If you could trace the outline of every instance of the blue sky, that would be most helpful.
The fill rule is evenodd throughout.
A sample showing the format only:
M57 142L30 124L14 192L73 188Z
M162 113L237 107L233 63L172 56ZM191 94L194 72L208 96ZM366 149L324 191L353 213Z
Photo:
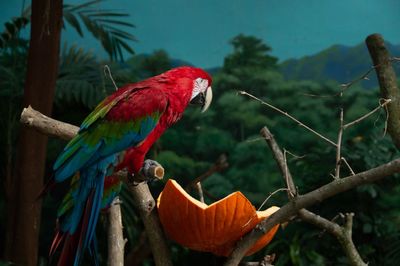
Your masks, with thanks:
M108 0L100 6L124 11L132 15L128 20L137 26L131 32L137 37L139 42L131 44L137 53L149 53L157 49L165 49L172 57L187 61L201 67L210 67L222 65L224 56L231 51L229 40L237 34L242 33L259 37L272 47L272 54L283 60L290 58L298 58L316 53L334 44L355 45L363 42L368 34L378 32L382 34L386 40L395 44L400 44L400 0L394 0L214 0ZM83 39L76 35L69 27L62 37L70 44L76 43L104 57L104 53L95 41L87 38ZM10 1L1 0L0 5L0 20L1 24L20 13L22 1L18 0ZM70 0L64 0L64 3L81 3L84 1Z

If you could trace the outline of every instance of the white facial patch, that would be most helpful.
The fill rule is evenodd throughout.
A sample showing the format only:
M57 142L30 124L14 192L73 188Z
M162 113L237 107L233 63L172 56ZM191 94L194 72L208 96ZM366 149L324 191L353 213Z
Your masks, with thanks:
M208 81L207 79L197 78L194 82L194 87L192 93L191 100L196 97L199 93L204 92L207 90L208 86Z

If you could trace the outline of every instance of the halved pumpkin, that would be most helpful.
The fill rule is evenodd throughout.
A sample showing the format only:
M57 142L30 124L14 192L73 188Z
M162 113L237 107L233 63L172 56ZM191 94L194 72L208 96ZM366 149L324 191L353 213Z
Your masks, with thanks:
M160 220L167 236L181 245L194 250L210 252L220 256L229 256L238 240L245 234L255 227L261 221L279 209L278 207L272 207L264 211L257 212L255 208L245 196L240 192L235 192L220 200L210 205L200 202L189 195L175 180L169 179L158 199L157 203ZM275 234L279 226L277 225L256 242L256 243L245 255L250 255L256 252L269 243Z

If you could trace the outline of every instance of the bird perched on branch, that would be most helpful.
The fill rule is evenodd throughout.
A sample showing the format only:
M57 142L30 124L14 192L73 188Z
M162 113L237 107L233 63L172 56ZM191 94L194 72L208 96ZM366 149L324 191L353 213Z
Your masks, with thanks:
M58 265L79 265L87 247L97 264L95 230L99 215L100 209L109 203L115 195L108 192L105 196L104 189L105 177L111 175L114 170L126 167L131 174L137 174L142 166L146 154L155 141L161 136L166 129L179 120L189 103L199 105L202 111L207 110L212 99L211 78L206 72L198 68L190 67L179 67L140 82L124 86L101 102L95 109L83 122L78 133L66 146L53 165L54 176L49 183L59 183L71 178L70 188L63 200L58 210L58 221L57 230L50 251L51 257L62 245ZM119 157L123 150L127 150L122 162Z

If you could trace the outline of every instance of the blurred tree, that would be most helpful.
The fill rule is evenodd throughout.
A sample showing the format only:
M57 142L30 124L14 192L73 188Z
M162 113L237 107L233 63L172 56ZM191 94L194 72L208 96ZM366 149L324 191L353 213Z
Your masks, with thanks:
M271 51L271 48L262 42L262 40L253 36L247 36L240 34L233 38L231 42L234 49L233 53L227 56L224 61L224 70L228 72L232 71L237 68L251 67L265 69L269 69L276 68L277 58L273 57L267 54Z

